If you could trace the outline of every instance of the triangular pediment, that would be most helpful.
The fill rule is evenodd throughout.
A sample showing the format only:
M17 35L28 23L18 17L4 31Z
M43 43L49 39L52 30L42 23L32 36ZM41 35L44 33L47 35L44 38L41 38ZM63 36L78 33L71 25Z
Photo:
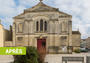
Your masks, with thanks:
M39 2L37 5L31 8L24 10L27 11L33 11L31 12L36 11L58 11L58 9L56 8L51 7L46 5L42 2Z
M49 12L47 11L53 12L51 11L60 12L58 13L69 16L72 16L68 14L60 11L59 10L58 8L55 8L47 5L42 2L39 2L39 3L31 8L29 8L23 11L25 12L19 15L14 17L15 18L24 18L23 15L28 12L45 12L43 11Z

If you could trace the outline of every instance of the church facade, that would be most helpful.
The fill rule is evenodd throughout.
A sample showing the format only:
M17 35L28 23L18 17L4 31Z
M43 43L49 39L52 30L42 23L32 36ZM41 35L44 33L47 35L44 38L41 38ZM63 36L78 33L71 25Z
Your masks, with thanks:
M66 13L59 11L59 9L58 8L54 8L45 4L41 1L39 3L31 8L24 10L24 12L23 13L19 15L14 17L13 30L13 46L32 46L36 47L39 51L42 49L47 52L50 53L71 53L72 51L72 47L73 49L72 44L72 16Z

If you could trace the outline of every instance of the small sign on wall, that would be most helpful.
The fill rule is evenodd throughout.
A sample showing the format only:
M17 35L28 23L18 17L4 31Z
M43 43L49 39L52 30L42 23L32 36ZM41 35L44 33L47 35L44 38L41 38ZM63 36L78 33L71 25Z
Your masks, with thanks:
M26 47L0 47L0 55L26 55Z

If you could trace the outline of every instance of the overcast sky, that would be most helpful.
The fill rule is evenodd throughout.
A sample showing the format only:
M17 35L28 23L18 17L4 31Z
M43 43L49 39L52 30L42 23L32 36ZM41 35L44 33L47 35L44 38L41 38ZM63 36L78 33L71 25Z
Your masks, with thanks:
M69 14L73 16L72 20L73 22L73 30L78 30L79 29L82 34L82 38L86 38L90 36L90 0L44 0L43 2L48 5L51 6L58 8L59 8L59 10ZM4 24L4 28L9 29L9 25L12 25L13 21L12 17L16 16L24 11L24 9L30 8L31 7L35 5L40 1L38 0L0 0L0 18L2 21L3 26Z

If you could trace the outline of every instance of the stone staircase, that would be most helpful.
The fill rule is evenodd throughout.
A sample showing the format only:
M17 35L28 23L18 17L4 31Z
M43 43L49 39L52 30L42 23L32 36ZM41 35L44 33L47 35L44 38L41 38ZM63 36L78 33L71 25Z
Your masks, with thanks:
M0 63L10 63L14 61L14 59L12 55L0 55Z

